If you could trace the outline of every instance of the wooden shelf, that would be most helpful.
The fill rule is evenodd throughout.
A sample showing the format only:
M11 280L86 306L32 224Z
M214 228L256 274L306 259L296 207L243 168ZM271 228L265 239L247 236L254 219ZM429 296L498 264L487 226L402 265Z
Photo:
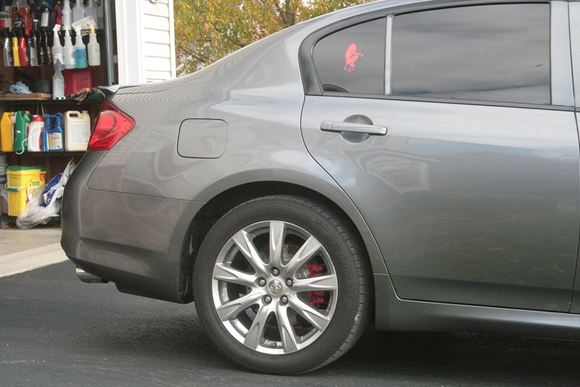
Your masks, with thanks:
M51 94L43 93L34 93L30 94L0 94L0 101L4 102L15 101L44 101L51 100L52 96Z

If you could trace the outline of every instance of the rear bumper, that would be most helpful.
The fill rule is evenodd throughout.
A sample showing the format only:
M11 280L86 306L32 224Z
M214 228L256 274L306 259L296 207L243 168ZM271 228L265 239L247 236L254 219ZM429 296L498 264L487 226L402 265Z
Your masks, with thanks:
M105 152L88 152L68 182L64 196L62 210L62 220L63 230L61 244L67 256L81 269L106 281L114 282L119 290L128 293L176 302L188 302L192 295L182 294L181 289L187 289L179 282L191 277L180 272L182 254L188 250L183 248L189 226L197 212L204 203L165 198L96 190L87 188L87 182L93 170L97 167Z

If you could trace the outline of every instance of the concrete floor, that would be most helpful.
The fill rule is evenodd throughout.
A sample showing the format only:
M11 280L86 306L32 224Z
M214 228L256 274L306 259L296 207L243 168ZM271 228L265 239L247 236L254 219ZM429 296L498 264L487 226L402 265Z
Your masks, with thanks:
M0 230L0 256L13 254L28 250L55 244L60 242L61 228L39 228L28 230L10 229L4 230Z
M60 245L61 229L45 227L28 230L8 229L4 230L0 230L0 278L24 272L30 270L64 261L67 259Z

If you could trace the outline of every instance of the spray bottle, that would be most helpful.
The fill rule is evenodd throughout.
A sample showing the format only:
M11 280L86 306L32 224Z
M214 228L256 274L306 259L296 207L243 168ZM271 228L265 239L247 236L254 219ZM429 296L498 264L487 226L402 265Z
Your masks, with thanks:
M62 26L64 30L70 30L72 22L72 12L70 4L70 0L64 0L63 4L62 13Z
M76 66L76 68L80 69L88 67L87 58L87 49L82 39L81 30L81 26L75 28L75 38L76 40L74 48L74 55Z
M62 67L63 67L62 63L59 58L55 64L55 70L53 78L53 99L57 100L65 98L64 89L64 77L62 73Z
M72 43L71 35L70 34L70 30L65 30L65 34L64 39L65 43L63 49L63 53L64 63L65 69L74 69L76 66L74 51L74 47Z
M101 62L100 51L100 46L97 40L95 29L91 28L89 36L90 37L89 42L87 46L88 50L88 62L90 66L100 66Z
M62 65L64 62L63 51L63 47L61 44L59 35L58 31L60 30L61 26L57 24L54 26L53 33L53 43L51 53L52 51L52 61L56 66L57 60L58 62L59 60Z
M72 13L72 17L73 23L78 21L86 17L87 16L85 6L83 0L76 0L76 6L73 8Z
M64 134L62 126L62 117L63 117L62 113L58 113L53 116L54 118L54 127L52 127L49 133L49 152L64 152Z

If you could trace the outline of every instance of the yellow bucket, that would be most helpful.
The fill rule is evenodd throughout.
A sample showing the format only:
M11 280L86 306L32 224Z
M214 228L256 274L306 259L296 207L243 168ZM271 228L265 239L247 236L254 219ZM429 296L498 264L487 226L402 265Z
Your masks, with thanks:
M26 207L29 192L34 189L40 187L41 183L40 178L40 169L37 167L15 166L7 167L8 214L10 216L18 216Z

